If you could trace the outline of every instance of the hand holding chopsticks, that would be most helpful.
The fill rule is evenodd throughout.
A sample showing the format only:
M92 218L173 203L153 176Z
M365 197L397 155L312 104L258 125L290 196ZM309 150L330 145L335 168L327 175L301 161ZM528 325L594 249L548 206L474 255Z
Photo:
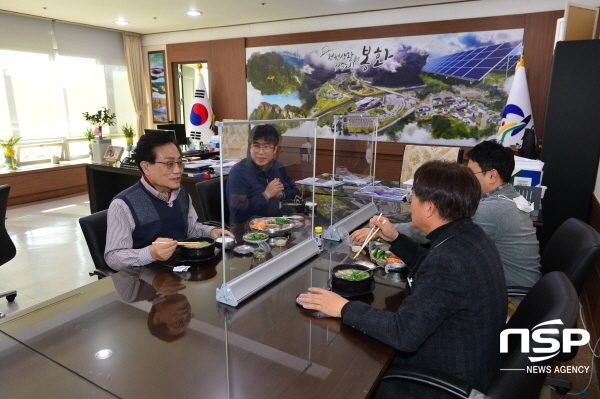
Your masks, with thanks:
M379 227L373 226L372 228L359 251L358 251L354 257L355 260L370 240L375 236L380 229ZM382 213L381 212L376 220L380 220ZM382 222L385 223L385 222L386 221Z
M200 243L198 242L177 242L177 245L197 245ZM152 242L152 245L157 244L164 244L173 242L171 241L158 241L156 242Z

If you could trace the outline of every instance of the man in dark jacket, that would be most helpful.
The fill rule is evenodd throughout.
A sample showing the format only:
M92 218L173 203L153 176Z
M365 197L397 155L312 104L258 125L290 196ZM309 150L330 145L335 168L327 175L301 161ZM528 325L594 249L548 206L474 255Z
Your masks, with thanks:
M498 252L490 238L471 219L477 208L480 195L480 185L471 171L462 165L434 161L425 164L415 173L412 205L412 222L415 227L426 233L432 247L428 251L411 239L397 232L390 223L383 223L375 218L371 219L371 225L380 227L383 236L392 243L390 250L403 259L412 269L407 279L406 297L396 313L375 308L359 301L350 302L334 293L318 288L309 288L316 294L302 294L300 301L311 303L304 308L318 310L332 316L342 317L344 323L397 349L396 363L420 365L445 372L466 381L479 390L485 389L500 366L502 360L499 350L499 335L505 324L507 295L502 265ZM397 382L385 380L378 387L375 397L430 398L444 398L449 396L442 391L434 391L407 383L399 390Z
M294 183L289 176L283 164L274 158L278 148L279 140L279 135L273 125L257 125L252 131L252 142L250 150L250 156L233 166L230 172L227 184L226 194L231 218L234 223L242 223L254 216L280 216L280 201L287 199L293 199L299 193Z

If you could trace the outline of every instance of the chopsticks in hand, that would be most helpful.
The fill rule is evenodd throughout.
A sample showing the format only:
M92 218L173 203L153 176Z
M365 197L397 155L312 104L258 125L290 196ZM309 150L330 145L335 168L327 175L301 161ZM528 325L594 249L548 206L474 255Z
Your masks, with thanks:
M353 259L356 259L370 240L379 232L380 228L375 226L373 226L366 239L359 251L356 254ZM382 215L382 214L381 212L377 219L379 221ZM382 223L385 224L385 221Z
M178 245L197 245L200 243L198 242L177 242ZM152 242L152 245L157 244L171 243L169 242L163 241L161 242Z

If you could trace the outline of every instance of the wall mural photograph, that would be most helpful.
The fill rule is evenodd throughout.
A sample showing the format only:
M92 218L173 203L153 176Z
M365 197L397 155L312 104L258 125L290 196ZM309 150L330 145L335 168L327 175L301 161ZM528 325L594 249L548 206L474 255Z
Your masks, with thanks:
M333 138L333 117L337 114L379 115L379 141L471 146L481 141L496 136L513 79L515 67L522 52L523 29L446 34L250 48L246 50L248 105L248 119L255 120L318 117L319 137ZM338 127L337 132L349 139L369 140L369 130L362 128L350 128ZM297 135L287 123L288 129L282 135Z

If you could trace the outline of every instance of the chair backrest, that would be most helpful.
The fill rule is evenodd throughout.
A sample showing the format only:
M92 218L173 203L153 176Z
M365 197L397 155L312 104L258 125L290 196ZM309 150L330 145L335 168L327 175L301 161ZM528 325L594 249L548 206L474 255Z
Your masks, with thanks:
M221 222L221 188L225 199L225 204L224 209L225 213L224 218L226 225L229 221L229 209L227 203L225 192L228 176L223 176L223 187L220 186L220 178L214 178L201 181L195 184L202 208L201 212L205 221L210 221Z
M560 226L554 233L546 245L541 255L542 274L546 274L550 272L558 270L564 272L570 280L579 295L588 274L600 255L600 234L590 226L576 218L570 218L564 222Z
M107 265L104 259L104 253L106 245L107 223L107 210L103 210L79 219L79 223L96 269L107 275L117 273Z
M457 147L411 145L410 144L405 146L405 148L402 163L402 168L400 182L404 182L413 178L414 174L419 167L426 162L433 160L443 160L453 162L462 163L464 149Z
M557 319L561 320L562 324L545 325L539 328L557 329L557 334L543 334L544 338L552 338L557 339L562 343L563 330L574 326L578 316L578 296L572 284L564 273L556 271L547 274L532 287L506 325L506 329L526 329L530 332L541 323ZM552 356L545 360L533 362L528 358L532 356L549 356L549 353L534 353L533 348L548 348L548 343L539 343L531 339L532 334L528 334L529 353L522 353L521 334L510 334L508 338L508 351L501 369L511 369L499 371L486 391L487 395L493 399L507 398L518 399L538 398L547 373L541 372L527 372L527 366L551 366L556 357Z
M6 229L5 221L10 189L10 185L1 185L0 188L0 265L5 264L16 256L16 248Z

